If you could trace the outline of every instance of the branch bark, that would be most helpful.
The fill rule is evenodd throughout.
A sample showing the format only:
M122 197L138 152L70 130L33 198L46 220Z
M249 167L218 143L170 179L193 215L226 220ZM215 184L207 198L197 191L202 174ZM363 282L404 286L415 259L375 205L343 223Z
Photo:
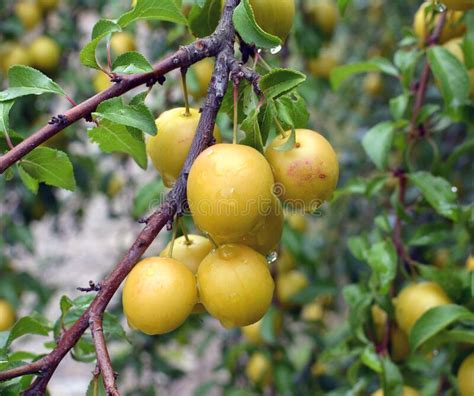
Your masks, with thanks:
M99 368L103 380L107 395L116 396L120 396L115 381L115 373L113 369L109 353L107 347L103 331L103 319L102 315L91 315L90 320L90 327L95 348Z
M241 0L228 0L216 31L210 36L180 50L175 54L158 63L153 73L134 76L129 78L72 109L75 121L90 113L98 103L110 97L117 96L136 86L146 82L151 77L157 77L172 69L186 66L207 56L218 55L196 133L182 171L175 185L163 203L148 219L146 225L126 254L109 275L100 283L101 287L91 304L74 324L62 334L55 349L49 354L35 362L23 366L0 372L0 382L27 374L39 374L31 386L21 395L28 396L44 395L48 383L55 370L64 357L78 341L89 326L93 326L98 356L99 365L108 378L112 370L99 327L101 317L111 299L125 278L158 234L175 215L183 212L185 207L187 178L193 162L202 151L211 144L215 121L228 85L230 70L234 60L234 44L235 32L232 22L233 10ZM57 126L48 126L43 128L30 138L22 142L23 146L13 153L0 158L0 163L7 167L32 149L37 142L42 142L60 131ZM114 383L109 380L109 394L114 396ZM68 118L69 125L73 120Z
M426 98L426 93L431 74L431 69L429 64L426 60L415 92L415 99L413 107L408 137L409 143L420 137L420 133L421 125L418 124L417 120ZM406 264L409 271L413 276L416 272L415 261L412 259L403 242L402 235L402 220L397 213L392 236L392 240L395 246L399 258ZM427 47L431 47L439 42L443 28L445 24L447 15L445 10L441 15L431 35L428 36L425 43ZM403 170L397 170L394 175L398 178L399 188L399 195L398 200L402 206L406 206L405 198L406 186L407 180Z
M409 139L412 140L419 136L418 129L419 131L419 126L417 122L418 117L426 97L426 93L431 74L431 70L428 62L426 60L425 62L415 94L415 99L410 126ZM446 21L446 11L441 14L441 15L431 35L427 38L426 43L427 47L435 45L439 42L442 30Z

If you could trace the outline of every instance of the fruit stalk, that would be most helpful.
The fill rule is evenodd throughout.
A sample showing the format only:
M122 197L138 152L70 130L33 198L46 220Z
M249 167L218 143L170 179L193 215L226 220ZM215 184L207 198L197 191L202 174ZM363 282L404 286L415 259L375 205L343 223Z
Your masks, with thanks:
M185 105L185 115L189 116L190 114L189 98L186 78L187 68L181 68L181 81L184 99Z
M193 143L181 173L175 185L159 208L146 220L146 225L125 255L108 276L100 283L101 287L91 304L74 324L61 335L55 348L49 354L34 362L8 370L0 372L0 382L28 374L37 374L37 377L29 389L23 392L22 396L30 396L44 394L48 383L55 370L64 357L79 340L86 329L94 323L94 318L101 317L108 304L125 278L159 233L176 215L184 212L187 179L191 166L199 154L211 144L215 121L228 85L228 79L232 65L235 63L233 46L235 35L232 19L233 10L240 0L227 0L226 6L216 31L209 37L187 47L158 63L152 73L142 74L124 78L123 82L117 84L70 110L77 120L88 114L102 101L110 97L120 95L130 89L146 82L176 68L188 65L207 56L217 55L216 65ZM0 173L20 158L36 146L29 147L27 142L25 148L15 152L12 157L11 150L9 159L0 158ZM46 126L32 137L34 143L42 142L60 131ZM96 351L105 371L112 370L108 359L104 354L106 350L100 347ZM190 48L198 52L194 57L187 53ZM101 343L100 335L95 341ZM68 118L68 125L72 122L72 118Z

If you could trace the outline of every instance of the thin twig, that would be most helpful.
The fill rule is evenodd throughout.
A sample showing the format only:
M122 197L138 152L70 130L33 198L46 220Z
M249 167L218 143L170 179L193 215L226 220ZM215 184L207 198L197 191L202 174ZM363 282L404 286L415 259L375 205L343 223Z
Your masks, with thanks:
M108 396L120 396L120 395L116 386L116 375L113 369L109 353L107 348L103 331L103 323L101 315L91 315L89 322L96 353L98 365L104 384L106 392Z
M12 149L14 149L14 146L9 135L8 131L5 128L4 133L5 139L9 148Z
M48 124L24 140L12 149L0 157L0 175L12 165L40 145L70 125L83 118L90 118L90 114L96 109L98 105L104 101L114 97L120 96L134 88L152 81L160 82L165 74L178 68L189 66L206 57L215 56L219 51L223 40L215 33L213 35L196 41L188 46L181 47L178 51L155 64L153 72L130 75L121 75L115 84L103 91L66 111L64 115L66 121L60 124L56 123Z
M411 274L415 275L416 271L415 262L410 256L405 247L402 237L402 220L400 216L396 213L395 225L393 230L392 239L397 252L398 257L400 257L407 266ZM399 170L395 172L395 175L398 179L399 186L398 187L398 200L401 206L405 207L406 184L407 182L405 172Z
M408 138L410 142L419 137L420 137L420 130L422 126L418 124L418 118L426 97L426 93L431 74L430 64L425 60L419 83L417 84ZM398 255L407 266L411 275L416 275L416 264L407 251L402 238L402 220L397 212L392 238L394 244ZM438 43L444 26L446 21L446 12L442 12L440 17L431 35L427 39L425 44L429 47ZM405 208L406 204L405 200L406 186L407 181L405 172L398 170L393 173L398 178L399 186L399 193L398 200L401 206Z
M427 89L431 74L430 64L426 60L419 81L417 85L415 95L415 100L410 124L409 139L411 141L417 138L419 134L418 132L419 126L417 122L419 114L425 100ZM431 35L427 38L426 43L428 47L435 45L439 42L442 30L446 21L446 12L443 12L440 17Z

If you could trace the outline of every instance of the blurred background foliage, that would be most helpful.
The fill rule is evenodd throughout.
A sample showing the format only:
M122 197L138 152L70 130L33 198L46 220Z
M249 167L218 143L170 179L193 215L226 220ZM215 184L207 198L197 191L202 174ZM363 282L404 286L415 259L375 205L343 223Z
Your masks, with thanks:
M216 371L193 389L195 395L217 394L232 395L272 394L291 395L368 395L382 386L382 381L408 384L424 395L458 395L456 374L462 359L472 351L472 336L452 341L444 339L410 352L407 336L395 325L392 299L411 278L410 268L398 260L399 272L384 286L383 270L372 265L385 253L395 250L391 243L392 228L399 217L403 224L402 237L418 274L415 278L437 281L454 302L472 311L474 307L471 276L472 230L474 111L472 99L453 112L445 104L438 85L430 81L424 111L431 113L428 137L409 143L403 130L410 118L413 92L425 60L411 26L420 1L352 0L343 17L332 0L298 0L294 29L283 49L275 55L266 50L262 55L271 66L291 67L305 72L309 78L298 91L306 101L310 116L309 127L323 133L337 150L342 175L333 201L312 215L287 214L280 252L272 267L277 286L274 304L262 321L245 329L224 330L206 314L193 315L182 327L165 336L149 337L129 330L124 323L121 306L117 303L110 308L104 327L109 338L115 340L112 355L115 370L134 374L119 377L130 395L166 394L167 386L196 368L183 363L189 350L199 362L217 340L218 348L212 348ZM39 222L67 213L78 229L92 199L99 194L107 197L110 218L140 218L149 212L165 189L153 168L141 173L131 157L121 153L104 154L87 138L86 122L80 121L44 144L67 152L73 164L77 187L75 194L42 184L34 195L10 172L0 178L0 298L26 313L40 334L59 331L77 318L90 301L90 296L70 296L61 298L61 318L40 316L48 305L54 288L61 293L61 286L17 269L15 257L25 252L34 257L36 246L30 227ZM47 59L58 55L58 65L41 69L58 83L79 103L110 84L105 75L81 66L78 55L98 17L116 18L131 7L127 0L57 0L4 0L0 8L0 84L6 89L6 70L13 64L26 64L41 68L41 60L30 53L39 36L51 38L53 49L39 49ZM135 48L152 61L194 39L186 27L163 22L143 21L130 26L112 51L115 55ZM405 206L400 203L400 172L425 171L444 178L456 196L456 219L439 215L413 185L407 186ZM14 104L9 123L20 136L28 136L71 105L64 99L47 95L26 97ZM363 138L375 124L395 118L402 126L395 135L384 168L376 169L363 145ZM334 67L376 58L385 57L403 71L405 80L377 72L359 74L343 82L338 89L332 89L329 77ZM169 74L164 87L155 87L145 101L156 117L166 109L183 105L178 72ZM194 107L200 107L212 64L204 62L191 68L188 78ZM89 334L74 348L73 359L90 363L96 360ZM25 387L28 380L0 385L0 394L11 395ZM231 121L223 113L218 120L225 137L231 137ZM17 344L17 356L10 356L10 362L33 358L21 352L21 344ZM458 331L473 332L473 321L458 323ZM445 194L437 185L430 184L428 195ZM61 229L48 240L60 248ZM115 265L112 261L100 269L104 275ZM100 46L99 59L106 61L106 47ZM474 23L469 23L467 34L474 34ZM6 150L4 139L0 139L0 150ZM464 15L466 21L474 22L473 15ZM88 257L94 262L94 251Z

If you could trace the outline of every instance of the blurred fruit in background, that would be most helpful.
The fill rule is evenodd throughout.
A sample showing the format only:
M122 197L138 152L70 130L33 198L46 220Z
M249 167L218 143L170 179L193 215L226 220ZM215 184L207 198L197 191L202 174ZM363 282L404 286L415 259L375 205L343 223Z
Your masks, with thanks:
M14 9L17 17L26 30L30 30L37 26L40 22L42 18L42 13L41 9L35 0L21 0L16 2Z
M135 40L134 36L129 32L118 32L113 34L110 42L110 46L115 55L118 56L131 51L135 51L136 47Z
M49 37L45 36L39 36L32 41L29 47L29 54L31 59L32 65L36 68L45 72L49 72L53 71L58 67L60 59L61 51L59 46L55 40Z
M8 330L12 327L15 322L15 311L12 305L7 301L3 299L0 299L0 332Z

